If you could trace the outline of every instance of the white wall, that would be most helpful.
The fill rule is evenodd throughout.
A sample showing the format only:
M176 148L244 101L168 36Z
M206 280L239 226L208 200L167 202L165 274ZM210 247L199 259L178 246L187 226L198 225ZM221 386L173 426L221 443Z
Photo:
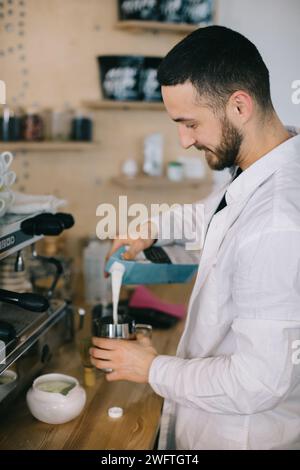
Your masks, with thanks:
M300 104L293 104L291 97L293 92L291 85L294 80L300 80L300 0L217 0L217 17L218 23L236 30L250 39L258 48L270 72L272 98L275 107L282 121L286 124L296 125L300 126Z

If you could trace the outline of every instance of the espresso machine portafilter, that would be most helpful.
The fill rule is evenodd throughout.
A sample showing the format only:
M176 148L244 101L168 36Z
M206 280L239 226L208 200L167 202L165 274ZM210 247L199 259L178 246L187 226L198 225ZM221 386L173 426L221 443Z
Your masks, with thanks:
M38 235L58 235L65 229L72 227L74 224L74 220L71 214L58 213L56 214L48 213L43 213L25 220L21 224L21 230L27 235L35 236ZM34 312L45 312L49 307L49 303L48 299L41 295L33 293L19 293L6 290L0 288L0 301L6 302ZM48 293L48 297L49 299L52 295L58 280L63 271L62 265L56 258L52 257L48 258L37 255L35 250L33 250L33 256L39 260L53 264L56 269L56 274L52 285ZM20 251L18 251L17 258L15 265L15 272L24 269L23 262Z
M34 312L42 312L46 311L49 307L49 303L48 299L41 295L33 293L19 293L2 289L0 289L0 301L12 304L27 310Z
M32 257L42 262L51 264L55 266L56 270L52 284L46 296L31 292L25 292L21 293L5 289L0 289L0 302L7 303L31 312L42 313L47 311L50 306L50 301L60 276L63 274L63 268L61 262L57 259L53 257L49 257L39 256L36 252L34 243L32 246ZM49 213L42 213L32 217L28 218L21 222L20 226L21 232L29 237L34 237L42 235L51 236L59 235L65 229L70 228L75 224L72 215L64 213L59 213L55 214ZM13 327L9 322L0 320L0 339L7 340L12 338L14 334ZM24 263L21 250L18 250L14 268L15 272L19 272L24 270Z

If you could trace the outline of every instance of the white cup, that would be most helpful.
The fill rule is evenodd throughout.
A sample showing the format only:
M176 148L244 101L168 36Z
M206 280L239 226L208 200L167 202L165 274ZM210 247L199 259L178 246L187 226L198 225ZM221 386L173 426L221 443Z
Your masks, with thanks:
M122 173L126 176L130 178L131 178L135 177L138 171L138 169L137 162L133 159L128 159L124 161L122 165Z
M0 170L2 173L6 171L8 171L7 170L11 164L13 159L13 156L11 152L6 151L0 154Z
M15 183L16 177L16 173L13 171L7 171L2 174L0 174L0 191L3 191L4 189L9 187Z
M4 191L0 193L0 217L4 215L7 212L14 202L14 196L12 192L10 191Z
M0 217L4 215L6 210L6 204L4 200L0 199Z

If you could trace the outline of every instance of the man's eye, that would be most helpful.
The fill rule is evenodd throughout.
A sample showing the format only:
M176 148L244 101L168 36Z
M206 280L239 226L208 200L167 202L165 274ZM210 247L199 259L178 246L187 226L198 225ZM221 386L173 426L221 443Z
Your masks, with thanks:
M186 124L186 128L191 129L195 129L196 128L196 124Z

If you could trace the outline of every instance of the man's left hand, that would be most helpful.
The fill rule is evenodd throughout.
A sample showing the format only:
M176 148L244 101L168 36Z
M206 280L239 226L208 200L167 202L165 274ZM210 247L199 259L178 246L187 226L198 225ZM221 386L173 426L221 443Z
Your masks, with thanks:
M97 368L102 369L112 369L112 372L106 374L107 381L125 380L140 383L148 383L149 370L153 360L158 354L151 342L147 337L140 340L134 340L112 339L94 337L92 340L94 347L90 349L91 359L92 364Z

